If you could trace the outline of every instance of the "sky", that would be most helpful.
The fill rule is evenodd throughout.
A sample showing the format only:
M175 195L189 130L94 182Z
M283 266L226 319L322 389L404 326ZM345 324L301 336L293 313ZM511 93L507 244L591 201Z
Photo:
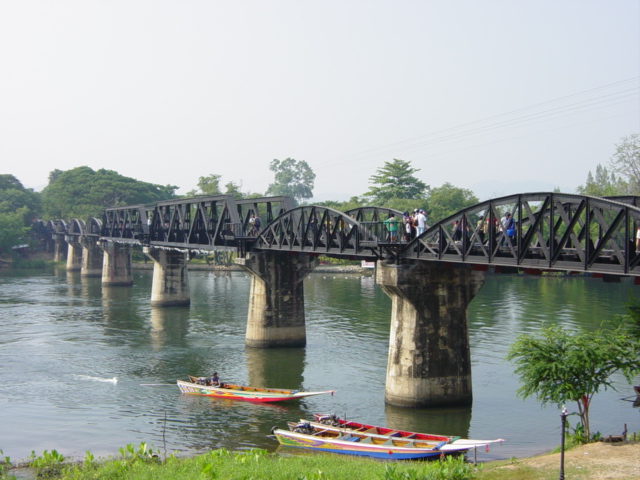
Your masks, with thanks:
M600 164L606 167L623 137L640 131L640 2L636 0L325 0L319 1L289 0L103 0L0 0L0 173L15 175L25 186L39 191L47 184L49 172L84 166L108 169L145 182L179 186L179 195L195 189L200 176L221 175L221 186L233 181L246 193L264 193L273 179L269 162L289 158L306 161L316 174L313 201L342 200L365 193L376 170L395 158L408 161L424 183L436 188L446 183L472 190L480 200L516 193L554 190L572 194Z

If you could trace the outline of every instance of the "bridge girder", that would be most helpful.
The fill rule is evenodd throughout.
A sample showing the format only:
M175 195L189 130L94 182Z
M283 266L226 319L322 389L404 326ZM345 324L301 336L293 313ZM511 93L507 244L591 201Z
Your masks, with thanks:
M465 209L434 224L404 248L399 259L411 259L509 266L537 269L640 276L640 256L634 246L635 233L640 225L640 209L631 202L623 203L609 199L568 194L548 193L529 193L507 196L486 201ZM510 213L516 222L515 234L512 238L507 236L500 223L505 212Z

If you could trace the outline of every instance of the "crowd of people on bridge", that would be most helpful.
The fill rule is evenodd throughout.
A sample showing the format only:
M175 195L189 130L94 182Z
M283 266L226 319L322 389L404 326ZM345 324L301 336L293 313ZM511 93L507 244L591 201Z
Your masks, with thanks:
M428 228L426 215L424 210L416 208L411 214L407 211L403 212L402 219L396 218L394 213L389 213L388 218L383 222L387 233L387 240L391 243L396 243L398 242L407 243L423 233Z
M403 212L403 219L396 218L394 213L389 213L387 219L383 221L387 236L386 240L390 243L407 243L421 235L429 228L424 210L415 208L411 215L408 211ZM508 210L501 219L493 219L494 231L500 236L500 246L505 247L515 244L515 234L517 223ZM470 238L470 229L462 217L461 221L457 220L452 223L452 241L462 243L463 237ZM476 230L478 240L484 244L490 231L489 218L482 214L478 221Z

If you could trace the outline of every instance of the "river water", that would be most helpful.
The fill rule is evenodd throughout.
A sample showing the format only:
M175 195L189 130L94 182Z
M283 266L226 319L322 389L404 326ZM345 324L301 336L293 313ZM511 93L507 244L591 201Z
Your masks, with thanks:
M490 275L469 309L474 402L470 407L430 409L405 409L384 405L384 386L388 347L390 301L370 276L314 272L305 281L307 348L255 350L244 345L250 279L243 273L190 272L191 307L150 308L152 271L135 270L133 287L102 288L100 278L87 278L61 270L46 271L0 271L0 450L14 462L53 449L71 458L82 458L87 450L97 457L116 455L121 446L146 442L161 454L190 455L221 447L237 450L259 447L276 452L278 441L268 436L273 426L286 427L286 422L309 417L315 412L334 412L347 418L404 429L482 439L505 438L504 444L477 452L479 460L528 456L552 449L560 443L560 416L555 405L542 409L535 399L517 399L518 378L513 374L514 366L505 360L508 347L520 333L535 333L542 325L595 328L615 313L622 313L629 293L640 293L630 280L616 285L585 277L569 278ZM174 381L189 374L206 375L216 370L226 382L314 390L336 389L335 394L307 398L295 403L266 406L181 395ZM626 423L630 431L640 431L640 411L627 400L633 392L622 377L616 377L617 392L612 390L597 394L592 404L592 429L606 435L621 433Z

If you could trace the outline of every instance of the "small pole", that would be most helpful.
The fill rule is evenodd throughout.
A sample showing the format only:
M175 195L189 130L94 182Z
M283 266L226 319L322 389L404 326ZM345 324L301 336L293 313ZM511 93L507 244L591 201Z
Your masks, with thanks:
M564 471L564 461L565 441L566 419L568 414L567 410L564 405L560 416L561 418L562 429L561 438L560 466L559 480L565 480Z

